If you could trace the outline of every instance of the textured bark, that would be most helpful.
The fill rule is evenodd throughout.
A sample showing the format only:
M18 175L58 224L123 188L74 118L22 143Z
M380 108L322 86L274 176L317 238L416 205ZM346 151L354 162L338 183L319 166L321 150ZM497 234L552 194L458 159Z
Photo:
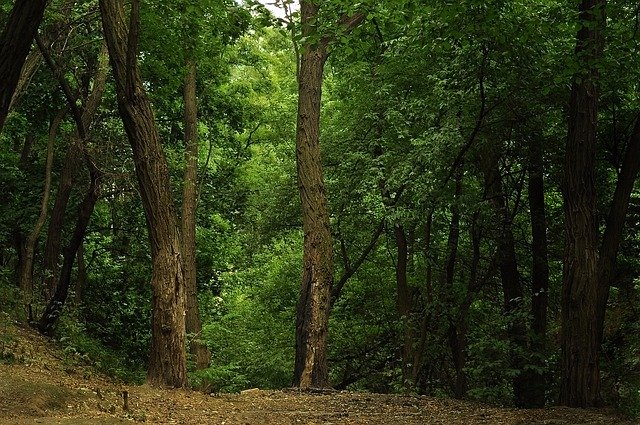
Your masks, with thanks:
M319 6L315 1L300 0L302 35L307 39L302 53L298 70L298 113L296 135L296 155L298 186L301 202L304 238L303 271L300 293L297 307L295 357L293 385L303 388L328 386L327 343L328 325L333 279L333 263L332 242L321 158L320 141L320 111L323 70L328 55L327 46L333 37L317 33L316 22ZM337 27L347 33L364 19L364 14L357 13L350 16L345 15L337 22ZM321 35L319 40L310 41L317 35Z
M0 76L0 131L2 130L17 85L19 80L22 68L29 53L33 39L41 22L48 0L17 0L14 5L0 38Z
M549 273L547 239L547 227L544 196L543 165L543 144L535 138L531 138L529 148L528 192L532 239L532 257L531 332L531 339L530 348L534 356L532 360L538 368L545 368L543 364L547 326L547 313L549 278ZM536 370L531 369L525 372L525 376L528 383L528 390L524 395L522 401L523 407L543 407L545 403L545 393L547 385L544 373Z
M165 158L150 102L144 90L136 60L139 11L139 0L133 0L130 26L127 30L123 0L99 0L104 30L115 80L119 111L132 148L137 177L146 219L151 249L152 263L152 330L151 349L147 381L151 385L175 387L187 386L185 340L185 292L181 253L181 241L175 209L173 203L167 162Z
M319 132L320 128L320 106L323 69L327 56L326 45L322 43L315 45L307 43L302 54L298 79L299 88L298 117L296 139L296 150L298 185L301 201L304 237L303 274L297 310L296 333L296 355L294 371L294 386L305 387L328 387L327 341L330 294L333 276L332 239L331 234L321 159ZM313 32L312 23L318 10L318 5L302 0L301 5L301 16L304 36L309 36Z
M196 273L196 214L198 193L197 182L198 139L197 128L196 64L192 59L187 62L187 73L185 77L183 98L184 104L184 135L186 164L183 181L183 200L181 220L182 224L183 252L183 264L186 292L186 332L191 339L189 343L189 349L197 369L203 369L208 367L210 354L206 346L200 342L202 328L202 324L199 312Z
M20 76L8 107L8 112L11 112L18 103L25 92L32 79L39 67L42 61L41 55L38 49L32 49L28 55L22 68Z
M602 31L604 24L604 0L583 0L580 5L580 18L582 25L577 35L576 54L581 64L581 72L573 78L569 108L568 131L564 165L563 189L566 235L563 276L562 307L561 321L562 325L561 384L560 404L576 407L588 407L600 404L599 336L597 327L598 307L598 262L595 170L598 81L597 63L602 55L603 42Z
M522 356L526 349L526 326L522 318L521 312L523 297L523 291L517 266L517 262L511 217L507 207L507 200L503 189L502 178L499 168L499 155L495 152L489 152L485 166L485 185L486 195L493 208L498 230L496 237L498 263L502 285L504 300L504 311L508 318L508 331L511 347L511 366L520 373L513 379L513 388L516 405L521 406L528 390L526 381L521 373L524 365L524 360Z

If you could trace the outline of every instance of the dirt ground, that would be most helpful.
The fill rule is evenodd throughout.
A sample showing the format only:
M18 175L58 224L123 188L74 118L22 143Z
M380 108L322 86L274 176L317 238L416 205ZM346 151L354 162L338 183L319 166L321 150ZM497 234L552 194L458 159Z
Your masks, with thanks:
M186 390L161 390L144 386L125 386L100 376L88 369L63 362L58 351L45 340L27 330L18 330L18 338L13 338L10 346L0 344L3 351L13 353L13 364L0 364L0 425L19 424L61 424L70 425L99 424L121 424L139 422L158 424L218 424L222 425L341 424L457 424L568 425L579 424L624 425L639 424L609 410L588 410L561 408L522 410L492 407L476 403L434 398L346 392L322 393L303 393L295 390L269 391L253 389L237 394L211 395ZM123 392L127 393L128 405L125 411Z

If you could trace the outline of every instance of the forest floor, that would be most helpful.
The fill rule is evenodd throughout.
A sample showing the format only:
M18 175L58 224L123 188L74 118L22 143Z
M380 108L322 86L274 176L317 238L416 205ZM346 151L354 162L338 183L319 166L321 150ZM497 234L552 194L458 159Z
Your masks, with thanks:
M63 353L46 339L28 329L12 328L9 337L0 325L0 425L27 424L61 424L74 425L97 424L123 424L137 422L160 424L296 424L377 424L459 424L568 425L577 424L628 425L640 423L625 418L612 410L586 410L555 407L545 409L525 410L493 407L477 403L437 398L344 392L326 393L303 393L293 390L276 391L253 389L237 394L210 395L194 391L157 389L146 386L131 386L119 384L94 372L91 368L77 365L64 360ZM125 410L123 394L126 390L129 408Z

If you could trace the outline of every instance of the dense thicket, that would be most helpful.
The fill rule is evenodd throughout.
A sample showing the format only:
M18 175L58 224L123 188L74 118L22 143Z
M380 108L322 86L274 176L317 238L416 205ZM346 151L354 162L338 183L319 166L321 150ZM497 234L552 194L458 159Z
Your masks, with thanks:
M59 339L71 356L81 357L120 377L173 386L186 386L185 358L191 384L212 391L235 391L249 387L324 386L347 389L444 395L528 407L559 403L580 407L614 403L640 414L638 275L640 197L635 183L640 163L638 4L629 0L579 2L507 0L444 2L321 2L280 2L283 17L274 17L260 4L212 0L133 1L56 0L49 3L30 52L16 63L21 75L0 81L7 117L0 136L0 181L3 187L0 217L0 308L13 317ZM3 2L0 11L4 40L14 31L20 2Z

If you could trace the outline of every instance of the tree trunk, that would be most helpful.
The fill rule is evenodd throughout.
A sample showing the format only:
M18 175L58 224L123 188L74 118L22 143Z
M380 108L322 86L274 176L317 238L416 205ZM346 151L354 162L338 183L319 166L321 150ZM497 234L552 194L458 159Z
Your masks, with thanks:
M502 178L499 168L499 157L497 152L490 152L488 158L485 171L485 185L486 195L494 210L495 218L498 222L498 232L496 236L498 263L501 278L504 300L504 309L508 322L508 332L511 348L511 365L519 374L513 379L513 389L516 405L522 406L528 390L526 381L522 373L524 366L523 354L526 350L526 326L522 317L521 312L523 297L523 291L517 266L517 261L511 219L507 206L507 200L503 189Z
M66 108L58 113L51 123L48 137L47 154L44 190L40 208L40 213L32 230L27 237L22 248L22 261L20 262L19 281L19 285L22 292L23 304L27 312L28 320L31 321L31 308L33 292L33 265L36 245L42 228L46 220L48 210L48 206L52 176L54 142L57 135L57 131L67 112Z
M210 354L206 346L200 342L202 327L199 311L196 272L196 215L198 191L197 186L198 142L197 117L196 78L196 62L190 59L187 64L187 73L185 78L183 98L184 104L184 136L186 165L183 184L182 226L183 250L183 264L186 292L186 332L189 338L189 349L197 369L203 369L208 367Z
M408 244L405 230L402 225L394 225L394 234L397 252L396 269L396 276L397 298L396 297L397 310L401 321L403 338L401 352L403 387L407 393L411 391L415 382L413 374L413 357L414 352L413 348L415 331L414 328L412 309L413 305L413 292L408 284L407 273L409 259L408 252Z
M91 175L91 181L90 186L79 209L76 224L69 245L64 249L62 266L59 280L54 295L49 301L37 325L38 330L43 334L49 336L53 335L54 330L63 308L66 302L71 282L73 266L78 251L83 242L84 236L96 203L99 198L101 174L102 173L92 166Z
M598 272L598 296L597 319L598 347L602 342L604 330L605 313L619 246L622 239L624 226L631 194L640 169L640 118L637 118L631 135L628 141L627 146L607 219L599 253Z
M45 275L43 289L46 299L50 299L54 293L57 280L59 255L65 214L74 183L74 176L80 167L86 140L83 140L99 106L105 89L108 67L108 54L106 45L104 42L99 56L98 65L93 80L93 89L86 102L83 102L86 106L81 115L81 123L75 123L83 129L77 128L67 149L60 174L58 190L56 196L49 223L44 253L44 265ZM56 74L60 71L56 69L52 71Z
M328 387L327 342L330 295L333 277L332 241L321 159L319 134L320 128L320 108L323 68L327 58L326 43L315 44L307 43L302 54L298 79L299 91L296 144L297 173L303 220L304 243L303 264L303 273L297 310L296 333L296 353L293 385L303 387ZM301 13L303 36L307 37L312 34L314 22L319 7L312 2L301 0Z
M137 37L139 29L139 0L133 0L130 26L128 30L122 0L99 0L105 36L108 45L111 63L115 80L119 111L132 148L137 177L146 219L151 249L152 263L152 325L151 352L147 380L149 384L158 386L183 387L187 386L185 340L185 292L181 253L181 240L175 209L171 195L171 189L167 162L165 158L151 105L143 86L137 64Z
M43 16L48 0L16 0L0 38L0 76L0 131L2 130L17 85L20 77L21 71Z
M599 336L597 327L598 307L598 264L595 171L598 82L598 62L602 55L603 39L601 32L604 26L604 0L582 0L580 7L580 20L582 25L577 35L576 55L580 64L580 73L575 76L572 86L569 108L568 131L564 166L563 189L566 234L562 300L562 342L561 367L562 371L560 403L574 407L588 407L600 404Z
M545 345L547 325L547 313L549 278L548 251L547 246L547 228L544 195L543 166L543 150L541 141L535 138L531 138L529 148L528 192L532 239L532 254L531 323L531 342L530 346L533 356L531 360L537 368L544 369ZM545 393L547 386L544 372L531 368L524 372L525 378L528 383L528 390L521 401L523 407L543 407L545 403Z
M447 331L447 337L456 374L456 381L454 387L454 393L455 397L460 399L466 397L466 375L464 371L465 359L465 353L464 332L461 332L459 324L464 319L459 315L463 312L455 306L459 301L454 296L454 281L460 229L460 213L458 204L462 191L462 166L461 164L456 176L454 199L451 211L451 218L447 243L447 255L443 281L452 312L458 312L455 316L451 314L448 315L449 327Z

